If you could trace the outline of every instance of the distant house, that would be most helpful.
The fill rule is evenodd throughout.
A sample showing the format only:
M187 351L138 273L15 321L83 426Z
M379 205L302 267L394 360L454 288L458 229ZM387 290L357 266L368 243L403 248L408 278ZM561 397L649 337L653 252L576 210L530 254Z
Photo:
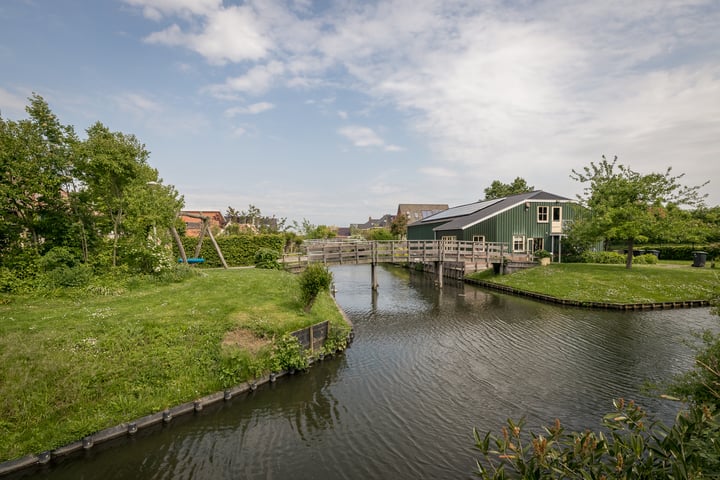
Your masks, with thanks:
M408 219L407 225L410 225L432 215L436 214L449 208L448 204L399 204L396 216L405 215Z
M408 226L407 240L423 240L476 241L506 243L512 253L529 254L541 249L559 253L560 238L566 233L568 225L576 218L580 208L577 203L565 197L542 191L525 193L453 207L425 218Z
M390 214L385 214L384 216L378 219L374 219L370 216L368 221L362 224L351 224L350 227L351 230L356 229L361 231L365 231L377 228L390 228L391 225L395 218L395 216Z
M220 211L191 211L185 210L180 212L179 216L186 225L186 235L190 237L198 237L201 231L203 220L189 215L199 215L208 217L210 226L215 226L222 230L225 226L226 222L224 217Z

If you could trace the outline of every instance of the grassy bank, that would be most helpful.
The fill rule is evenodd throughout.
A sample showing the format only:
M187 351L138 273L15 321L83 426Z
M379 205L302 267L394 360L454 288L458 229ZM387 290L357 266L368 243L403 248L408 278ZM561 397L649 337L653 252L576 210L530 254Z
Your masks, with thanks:
M0 312L0 461L55 448L102 429L180 404L246 380L268 368L271 354L270 338L329 319L336 331L348 328L329 294L322 294L309 314L303 312L296 276L280 271L246 269L242 270L211 270L181 283L163 285L143 284L116 289L115 295L70 297L4 297Z
M582 302L631 303L646 303L703 300L709 300L718 295L718 288L720 284L720 270L707 268L694 268L685 263L663 263L655 265L635 265L629 270L623 265L577 264L556 264L524 270L510 275L493 275L492 270L469 275L470 278L494 283L530 292L546 294L557 298Z

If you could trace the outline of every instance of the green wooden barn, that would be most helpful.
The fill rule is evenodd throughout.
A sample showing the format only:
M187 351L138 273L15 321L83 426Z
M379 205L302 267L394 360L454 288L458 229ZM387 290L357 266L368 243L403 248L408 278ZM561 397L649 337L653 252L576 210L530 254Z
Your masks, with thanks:
M476 241L506 243L513 254L531 254L538 250L546 250L556 255L560 254L560 240L567 232L568 226L579 214L581 207L571 199L543 191L525 193L453 207L426 218L419 222L408 226L407 236L408 240Z

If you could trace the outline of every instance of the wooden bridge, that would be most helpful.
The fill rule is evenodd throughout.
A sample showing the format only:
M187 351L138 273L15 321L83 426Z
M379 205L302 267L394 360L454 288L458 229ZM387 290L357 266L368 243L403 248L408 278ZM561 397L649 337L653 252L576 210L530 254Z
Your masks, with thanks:
M288 268L301 267L311 263L322 263L326 265L365 264L372 265L372 285L375 290L377 286L374 266L381 263L406 264L419 263L425 265L433 265L432 269L436 273L439 286L442 287L443 271L445 267L462 270L463 275L466 271L474 271L490 268L493 263L500 263L505 259L512 259L507 244L501 243L439 240L431 241L421 241L406 240L402 241L311 241L303 244L300 252L293 254L284 254L282 261Z

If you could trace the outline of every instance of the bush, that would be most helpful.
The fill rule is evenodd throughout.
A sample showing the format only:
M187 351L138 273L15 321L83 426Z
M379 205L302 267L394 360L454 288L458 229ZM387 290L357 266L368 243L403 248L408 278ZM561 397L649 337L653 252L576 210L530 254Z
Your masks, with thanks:
M483 456L483 462L478 462L479 476L484 479L502 479L510 477L505 469L518 473L513 478L533 479L544 478L612 479L699 478L720 471L720 426L718 415L711 407L693 405L688 411L679 413L672 428L653 420L637 405L619 400L614 402L616 410L602 418L606 433L595 433L591 431L565 433L559 421L554 426L545 428L545 434L534 434L529 438L523 435L523 421L516 423L509 419L500 439L489 433L482 437L474 430L475 444Z
M78 258L66 247L54 247L37 260L38 267L44 272L49 272L64 266L69 267L74 267L80 263Z
M310 311L315 300L320 292L324 290L329 290L332 280L332 274L323 264L310 264L300 275L301 300L304 304L306 313Z
M624 264L626 260L626 256L615 252L602 251L596 252L589 252L584 252L581 256L581 261L584 263L611 264Z
M644 255L640 255L633 257L633 263L636 264L657 264L658 262L658 257L657 257L653 254L642 254Z
M267 269L282 269L280 262L279 264L280 253L276 250L268 248L260 248L255 254L255 258L254 263L256 268Z
M273 350L272 365L271 370L277 372L284 370L290 371L301 370L305 370L308 366L308 359L298 339L291 334L287 333L280 338L275 344Z
M44 282L43 286L50 289L74 287L81 287L89 285L93 277L93 271L91 267L87 265L82 264L71 267L63 265L43 274L41 278Z

